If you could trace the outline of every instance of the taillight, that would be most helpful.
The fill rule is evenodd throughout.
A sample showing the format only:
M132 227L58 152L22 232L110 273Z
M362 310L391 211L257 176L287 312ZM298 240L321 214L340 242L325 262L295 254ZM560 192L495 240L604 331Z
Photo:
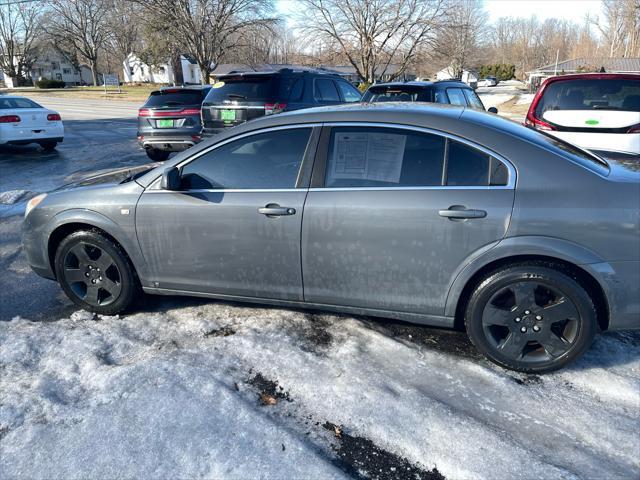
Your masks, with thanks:
M280 113L286 108L286 103L269 103L265 104L265 115L269 115L273 114Z
M0 123L18 123L22 120L19 116L15 115L6 115L4 116L0 116Z
M145 108L141 108L138 112L138 116L142 117L146 117L151 115L150 110Z
M179 112L178 113L182 115L200 115L200 109L192 108L186 108Z
M200 109L196 108L186 108L182 110L178 111L164 111L152 110L145 108L143 108L138 110L138 116L143 117L170 117L192 115L200 115Z
M632 125L627 131L627 133L640 133L640 123L638 124Z
M524 123L525 126L532 127L540 130L544 130L548 131L557 130L556 127L540 119L535 116L534 110L530 110L528 113Z
M61 121L61 116L57 113L47 114L47 120L50 121Z

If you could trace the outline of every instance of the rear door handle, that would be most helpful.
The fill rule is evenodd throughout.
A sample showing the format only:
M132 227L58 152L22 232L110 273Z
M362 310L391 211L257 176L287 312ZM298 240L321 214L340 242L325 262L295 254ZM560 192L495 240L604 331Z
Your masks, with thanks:
M483 210L472 209L468 209L462 206L455 205L450 207L446 210L441 210L438 212L441 217L452 219L468 219L483 218L487 216L487 212Z
M269 204L264 207L258 209L258 213L265 215L269 217L275 217L282 216L293 215L297 212L294 208L286 207L282 207L277 204Z

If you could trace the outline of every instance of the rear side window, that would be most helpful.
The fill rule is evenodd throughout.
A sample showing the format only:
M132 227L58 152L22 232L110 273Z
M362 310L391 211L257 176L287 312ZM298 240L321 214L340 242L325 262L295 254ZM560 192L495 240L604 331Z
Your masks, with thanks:
M220 103L226 100L247 101L258 101L273 100L278 97L279 89L279 78L273 75L249 75L247 76L221 77L220 81L214 84L206 98L206 103Z
M536 108L536 114L540 119L547 110L607 110L640 112L640 80L612 79L578 79L574 80L562 80L553 82L547 86Z
M184 89L186 90L163 92L165 91L152 92L145 105L145 107L169 107L189 105L198 105L202 103L202 91L194 89L190 90Z
M463 91L468 103L471 108L480 110L484 110L484 105L474 91L473 91L469 89L464 89Z
M304 79L302 78L288 77L290 78L284 78L281 80L280 91L280 98L285 99L288 101L301 101L303 93L304 87Z
M430 186L441 185L445 146L445 138L437 135L397 129L344 127L332 129L325 178L325 187Z
M345 101L350 103L353 102L357 102L361 100L361 95L359 91L354 87L348 83L343 81L337 81L338 88L339 88Z
M310 135L311 128L298 128L261 133L236 140L210 151L186 165L182 169L183 189L234 189L295 188L296 181Z
M337 90L335 85L333 81L329 79L315 79L314 84L314 97L316 100L328 102L340 102L340 98Z
M462 89L456 88L447 88L447 93L450 104L457 105L466 106L466 101Z
M0 110L5 109L33 108L43 108L42 106L28 99L24 98L4 98L0 97Z
M452 186L466 186L489 185L489 178L490 156L478 150L457 141L451 140L449 143L449 148L447 176L447 185Z

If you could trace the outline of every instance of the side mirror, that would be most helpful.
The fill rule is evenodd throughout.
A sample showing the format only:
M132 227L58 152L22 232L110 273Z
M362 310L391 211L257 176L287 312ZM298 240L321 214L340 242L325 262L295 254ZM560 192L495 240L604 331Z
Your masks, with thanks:
M178 168L174 166L164 170L161 181L161 188L165 190L171 190L173 191L180 190L181 185L181 181L180 172Z
M490 113L496 114L498 113L498 109L495 107L489 107L487 111Z

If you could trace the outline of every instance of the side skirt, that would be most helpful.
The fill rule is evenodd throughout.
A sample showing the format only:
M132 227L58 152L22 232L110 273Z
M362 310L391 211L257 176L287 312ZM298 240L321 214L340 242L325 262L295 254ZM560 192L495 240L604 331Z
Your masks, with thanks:
M454 328L454 317L421 314L354 307L303 302L240 296L168 289L148 287L143 287L144 292L149 294L162 295L190 296L230 301L252 303L304 309L323 310L332 312L366 316L372 316L400 320L413 323L431 326L450 328Z

